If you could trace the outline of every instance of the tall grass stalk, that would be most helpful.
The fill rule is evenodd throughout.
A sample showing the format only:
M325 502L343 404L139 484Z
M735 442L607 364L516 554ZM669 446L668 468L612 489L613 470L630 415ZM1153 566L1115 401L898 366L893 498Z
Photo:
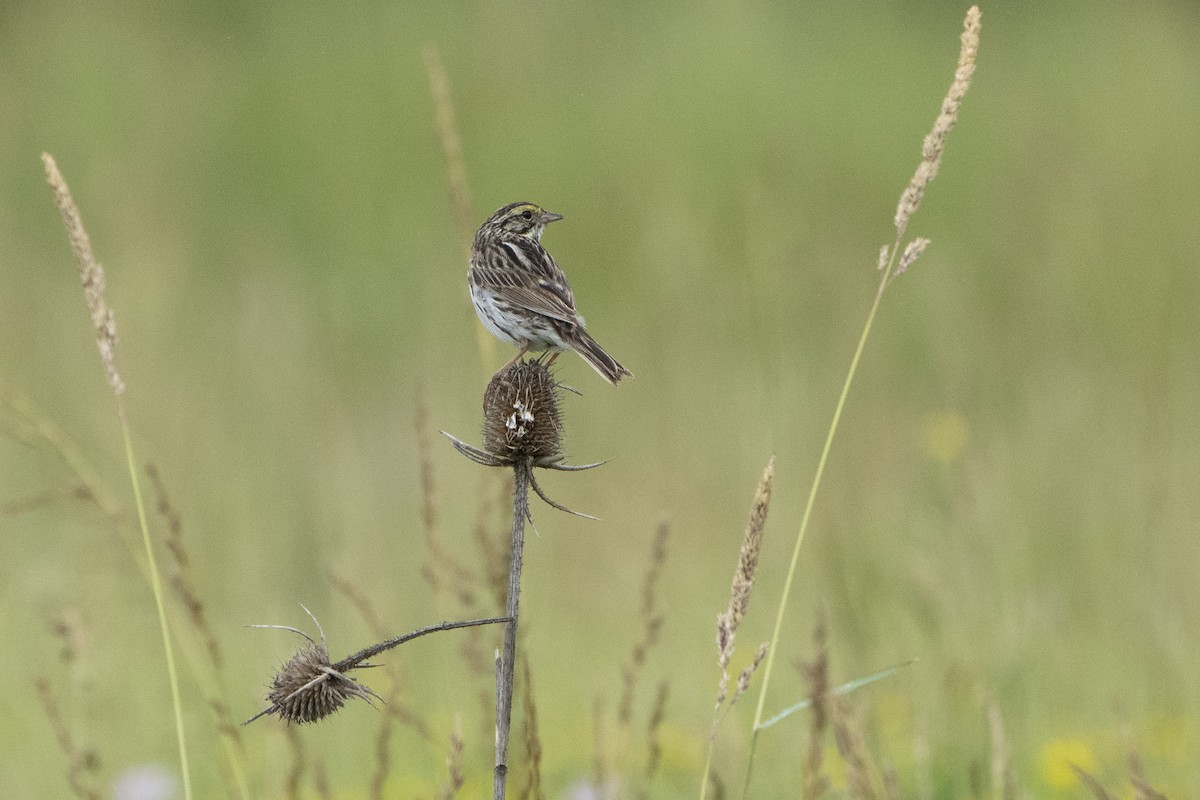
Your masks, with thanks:
M52 156L44 152L42 156L48 183L52 190L77 261L106 376L115 394L127 465L131 482L164 649L173 707L182 781L185 800L192 798L189 764L178 677L166 611L163 587L150 535L123 397L125 386L115 366L115 345L117 340L113 313L107 302L103 267L95 259L89 238L83 226L81 216L67 185Z
M762 727L765 703L801 549L833 444L855 376L885 292L894 277L908 269L929 243L926 239L913 239L901 252L901 244L912 216L918 209L927 186L937 174L947 135L957 121L957 113L974 71L982 16L978 6L971 6L965 17L959 58L954 80L942 104L941 110L929 134L924 138L921 161L901 196L895 218L896 233L892 245L881 250L879 263L881 275L875 295L848 369L821 452L795 541L770 640L752 727L749 755L742 793L743 800L749 796L758 737Z

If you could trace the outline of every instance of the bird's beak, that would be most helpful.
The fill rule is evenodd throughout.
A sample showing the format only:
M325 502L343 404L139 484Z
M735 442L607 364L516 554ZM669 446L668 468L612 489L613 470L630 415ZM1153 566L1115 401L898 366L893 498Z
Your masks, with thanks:
M541 216L542 223L545 224L563 219L562 215L543 210Z

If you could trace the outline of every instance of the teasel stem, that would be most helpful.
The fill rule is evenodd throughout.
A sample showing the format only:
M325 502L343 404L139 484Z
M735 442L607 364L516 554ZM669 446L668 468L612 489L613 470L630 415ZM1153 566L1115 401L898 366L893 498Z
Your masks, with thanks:
M511 551L505 616L509 618L505 628L502 650L496 661L496 743L494 777L494 800L505 799L508 768L507 763L515 673L515 656L518 625L519 601L525 526L528 515L528 494L532 466L527 462L518 462L514 467L513 518L511 533Z

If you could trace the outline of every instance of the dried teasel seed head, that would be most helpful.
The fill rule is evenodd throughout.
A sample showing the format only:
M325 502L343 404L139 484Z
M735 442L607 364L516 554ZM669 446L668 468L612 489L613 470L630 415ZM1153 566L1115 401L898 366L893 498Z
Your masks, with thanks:
M375 693L335 669L330 660L325 643L308 642L279 671L272 682L267 698L272 704L268 713L275 713L285 721L301 724L318 721L338 711L350 699L357 697L370 702Z
M559 405L558 386L547 366L538 360L514 363L494 376L487 387L484 398L483 451L500 464L528 463L540 467L554 466L562 461L562 419Z

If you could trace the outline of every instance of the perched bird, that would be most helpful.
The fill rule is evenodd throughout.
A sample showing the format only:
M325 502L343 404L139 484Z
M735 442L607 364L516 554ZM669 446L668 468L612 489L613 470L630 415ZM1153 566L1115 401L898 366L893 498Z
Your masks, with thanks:
M520 351L509 364L514 363L529 351L552 351L551 363L564 350L575 350L603 377L614 385L632 373L604 351L585 329L583 318L577 313L573 294L562 270L540 242L545 226L563 217L531 203L519 202L500 208L480 227L473 242L468 279L473 305L484 326L501 340L519 347Z

